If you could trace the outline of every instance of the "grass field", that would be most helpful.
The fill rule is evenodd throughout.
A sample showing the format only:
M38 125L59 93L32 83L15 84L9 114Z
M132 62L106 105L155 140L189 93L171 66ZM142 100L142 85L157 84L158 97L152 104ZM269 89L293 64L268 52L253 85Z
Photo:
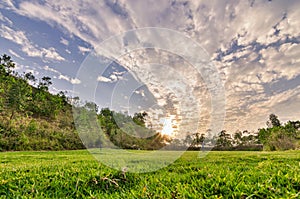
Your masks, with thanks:
M203 158L198 158L198 152L187 152L179 159L169 166L152 173L123 173L100 164L94 158L88 151L43 152L12 152L0 153L0 198L300 198L300 151L274 152L211 152Z

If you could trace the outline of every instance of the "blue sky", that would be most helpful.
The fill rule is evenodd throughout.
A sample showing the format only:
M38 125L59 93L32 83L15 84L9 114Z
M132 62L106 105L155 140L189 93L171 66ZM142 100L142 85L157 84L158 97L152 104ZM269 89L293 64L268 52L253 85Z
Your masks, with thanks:
M17 70L21 72L32 71L37 77L50 76L53 80L52 91L65 90L74 95L82 95L74 92L73 86L78 87L84 85L84 80L77 75L85 59L104 41L114 36L133 29L148 27L159 27L178 31L199 44L206 52L210 61L217 69L224 88L226 101L225 110L226 114L224 128L231 131L248 129L255 130L260 127L264 127L269 114L274 112L283 121L300 119L300 45L300 21L300 1L295 0L283 1L252 0L248 1L219 0L187 1L166 0L158 1L147 0L143 1L125 0L114 1L110 0L78 0L74 1L30 0L15 1L11 0L2 0L0 4L0 53L11 55L17 64ZM151 105L152 111L171 110L169 114L175 114L178 120L190 117L184 107L185 102L194 103L200 109L199 120L200 129L205 130L210 119L211 95L205 89L205 82L193 72L183 60L170 56L163 52L145 51L138 51L131 56L127 55L121 57L118 64L110 65L103 74L99 70L95 75L97 86L96 94L98 103L102 106L109 106L114 88L127 78L127 86L141 85L142 87L132 91L132 96L123 96L127 104L136 107L131 110L140 110ZM174 96L171 90L172 86L166 88L159 86L156 80L164 81L165 85L169 82L163 76L171 78L170 74L184 76L184 80L179 78L178 81L195 80L190 82L192 91L179 90L185 94ZM138 63L152 62L155 60L161 64L171 63L173 72L162 67L156 67L157 72L153 70L145 71L138 71L131 67ZM141 83L146 74L157 74L151 79ZM138 36L128 36L123 45L131 39ZM157 56L162 60L169 56L168 61L158 61ZM145 59L145 52L149 57ZM157 115L164 115L164 111ZM137 59L142 57L143 61Z

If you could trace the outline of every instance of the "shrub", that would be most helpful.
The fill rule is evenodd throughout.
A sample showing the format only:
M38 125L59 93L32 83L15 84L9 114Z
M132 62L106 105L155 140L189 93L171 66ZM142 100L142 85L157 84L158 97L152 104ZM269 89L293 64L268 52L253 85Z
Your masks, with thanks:
M272 136L269 142L269 147L270 145L271 149L278 150L285 150L296 149L296 139L290 136L286 135L283 133L279 133Z
M30 135L31 134L35 134L38 128L38 127L37 123L33 120L31 120L27 127L26 132Z

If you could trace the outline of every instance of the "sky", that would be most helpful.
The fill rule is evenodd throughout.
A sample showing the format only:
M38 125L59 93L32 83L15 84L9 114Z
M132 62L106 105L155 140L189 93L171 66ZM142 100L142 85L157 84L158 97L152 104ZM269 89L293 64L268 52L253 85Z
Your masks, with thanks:
M108 106L119 110L133 112L147 110L154 121L164 119L162 123L167 122L166 126L174 131L178 130L180 125L183 130L194 131L196 127L204 131L215 126L234 132L238 129L253 131L266 126L269 114L274 113L283 121L300 119L300 30L300 0L277 1L265 0L258 1L254 0L203 0L187 1L165 0L160 1L152 0L137 1L133 0L74 0L70 1L58 0L1 0L0 5L0 54L9 54L17 64L18 72L33 72L36 77L50 76L53 82L51 92L67 91L69 95L83 97L92 96L100 107ZM154 28L149 32L139 31L149 27ZM202 59L200 66L196 59ZM142 47L134 49L134 45ZM202 48L193 47L194 44Z

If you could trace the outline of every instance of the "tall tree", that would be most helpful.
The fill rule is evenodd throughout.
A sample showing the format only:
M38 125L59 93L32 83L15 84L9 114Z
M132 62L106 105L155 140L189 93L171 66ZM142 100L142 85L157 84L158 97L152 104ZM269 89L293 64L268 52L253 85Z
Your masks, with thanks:
M28 103L29 99L30 100L32 92L31 86L29 86L27 82L24 80L23 79L11 78L10 83L8 87L8 89L6 93L6 101L7 107L9 107L11 111L10 121L11 120L12 120L16 112L22 112L26 110Z
M148 115L145 111L140 113L135 113L133 117L133 123L134 121L137 125L144 126L145 126L146 118Z
M39 83L38 87L40 90L47 91L49 90L49 86L52 85L52 82L50 77L46 76L44 77L43 77L41 81Z
M14 67L15 69L15 65L10 56L7 56L5 53L4 55L0 57L0 111L2 111L4 106L5 101L8 88L9 83L13 69Z
M267 126L270 127L277 127L281 126L281 123L279 119L277 118L279 117L274 114L270 114L269 117L269 121L267 121Z
M238 132L235 132L234 136L233 136L235 144L238 145L242 144L242 132L240 131L236 131Z
M5 54L1 57L0 58L0 75L4 75L8 76L8 75L12 74L13 70L14 67L15 69L15 65L10 56L9 56Z
M198 133L193 134L195 137L193 141L193 145L195 146L199 146L200 145L204 142L205 138L205 135L203 134L201 134L197 132Z
M222 130L219 134L218 138L216 142L216 145L219 147L231 147L232 145L231 141L231 137L229 133L228 135L225 130Z

